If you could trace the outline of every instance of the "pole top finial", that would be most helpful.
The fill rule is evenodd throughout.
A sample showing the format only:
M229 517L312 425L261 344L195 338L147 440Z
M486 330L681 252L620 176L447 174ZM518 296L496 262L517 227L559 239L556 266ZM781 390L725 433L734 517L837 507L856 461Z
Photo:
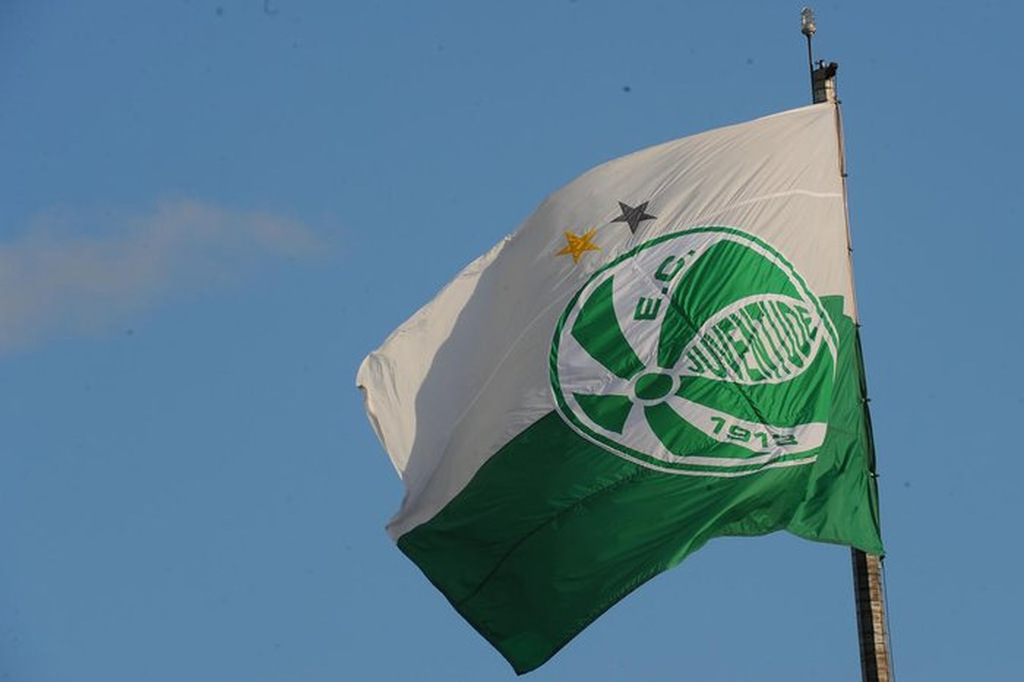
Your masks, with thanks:
M801 31L809 40L816 32L816 27L814 13L813 9L809 7L804 7L801 12Z

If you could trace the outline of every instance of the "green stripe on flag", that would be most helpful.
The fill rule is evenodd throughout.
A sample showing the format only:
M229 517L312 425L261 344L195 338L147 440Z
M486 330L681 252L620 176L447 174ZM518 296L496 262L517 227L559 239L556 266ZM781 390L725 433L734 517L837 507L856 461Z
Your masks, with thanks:
M881 553L874 482L868 471L866 433L855 332L852 322L843 316L840 297L822 299L840 330L839 374L833 393L833 423L815 464L772 469L741 477L705 477L669 474L634 464L578 436L554 411L533 424L490 458L461 493L433 518L398 538L399 548L412 559L461 614L523 674L542 664L594 619L642 583L682 560L716 535L758 535L784 529L815 540L853 545L871 553Z

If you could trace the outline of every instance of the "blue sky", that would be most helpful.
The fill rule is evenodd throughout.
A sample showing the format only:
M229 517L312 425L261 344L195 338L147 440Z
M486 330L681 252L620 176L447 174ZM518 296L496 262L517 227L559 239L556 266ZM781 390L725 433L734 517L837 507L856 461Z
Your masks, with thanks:
M175 680L508 680L515 675L394 547L382 528L400 502L401 486L364 416L353 378L360 359L462 267L509 232L549 193L597 163L652 144L807 103L808 83L798 4L775 2L301 2L289 0L73 3L7 0L0 7L0 681ZM1019 527L1024 370L1017 358L1024 329L1020 182L1019 3L832 3L818 5L817 55L840 63L857 286L878 454L893 648L898 679L1017 679L1024 673L1016 648L1024 597ZM615 606L530 680L859 681L848 551L777 536L717 541Z

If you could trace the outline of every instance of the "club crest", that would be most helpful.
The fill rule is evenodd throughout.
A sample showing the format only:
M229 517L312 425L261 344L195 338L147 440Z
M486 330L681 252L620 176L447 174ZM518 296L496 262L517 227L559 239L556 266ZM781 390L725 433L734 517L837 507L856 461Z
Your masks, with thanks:
M812 463L826 433L839 337L823 306L786 259L767 243L740 230L722 227L703 227L660 236L644 243L598 270L573 298L557 324L550 358L551 384L559 414L578 434L615 454L645 466L672 473L713 476L742 476L770 468Z

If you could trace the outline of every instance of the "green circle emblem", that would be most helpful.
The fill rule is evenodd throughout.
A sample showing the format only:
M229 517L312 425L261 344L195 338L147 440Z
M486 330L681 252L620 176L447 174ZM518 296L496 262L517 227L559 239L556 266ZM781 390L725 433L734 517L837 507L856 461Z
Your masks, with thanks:
M556 327L550 358L551 383L559 414L581 436L611 452L642 465L671 473L714 476L748 475L769 468L812 463L825 437L838 345L838 334L825 309L787 260L766 242L740 230L723 227L704 227L668 234L644 243L598 270L573 297Z

